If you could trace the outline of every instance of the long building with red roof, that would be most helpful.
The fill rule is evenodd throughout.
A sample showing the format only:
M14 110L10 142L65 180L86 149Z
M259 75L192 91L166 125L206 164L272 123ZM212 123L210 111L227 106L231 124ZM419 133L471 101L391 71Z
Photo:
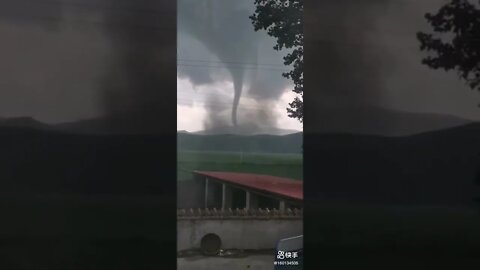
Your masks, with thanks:
M256 208L275 208L283 210L287 207L301 207L303 199L303 181L268 175L229 172L195 171L194 176L199 181L203 181L204 191L204 203L206 208L214 207L223 209L230 208L245 208L249 209Z

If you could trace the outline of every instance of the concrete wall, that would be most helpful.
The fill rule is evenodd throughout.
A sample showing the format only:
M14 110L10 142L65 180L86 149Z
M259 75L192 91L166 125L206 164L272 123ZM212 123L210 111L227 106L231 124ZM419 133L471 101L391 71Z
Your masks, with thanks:
M177 220L177 250L185 250L195 248L200 248L200 242L202 237L209 233L215 233L222 239L222 249L274 249L278 241L283 238L295 236L303 234L303 219L189 219L181 220Z

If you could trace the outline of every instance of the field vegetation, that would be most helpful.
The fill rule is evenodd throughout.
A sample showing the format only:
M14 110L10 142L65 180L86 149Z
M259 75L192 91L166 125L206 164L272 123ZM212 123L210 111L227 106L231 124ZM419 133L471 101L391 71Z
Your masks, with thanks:
M303 179L303 159L301 154L290 154L252 153L232 152L198 151L180 151L177 155L177 180L182 181L191 179L193 170L221 171L238 172L265 174L295 179L299 180Z

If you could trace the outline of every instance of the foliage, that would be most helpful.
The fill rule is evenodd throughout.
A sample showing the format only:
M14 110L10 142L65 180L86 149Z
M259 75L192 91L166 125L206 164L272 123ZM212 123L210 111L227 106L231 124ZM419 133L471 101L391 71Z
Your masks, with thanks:
M177 180L182 181L191 179L193 170L222 171L252 173L272 175L282 177L297 179L303 179L303 159L301 154L286 154L264 153L250 153L228 152L191 151L190 151L181 151L177 153Z
M299 95L288 105L291 106L287 110L289 117L296 118L303 123L303 57L304 53L303 46L303 40L304 36L303 29L303 0L255 0L256 9L254 13L250 18L256 31L263 30L267 31L267 34L277 39L277 43L273 48L279 51L283 49L293 49L284 58L284 64L288 66L293 64L293 70L282 74L283 76L290 79L294 82L294 87L293 92Z
M417 37L421 44L421 51L433 52L433 54L423 59L422 63L434 69L443 69L447 71L453 70L457 71L458 75L461 79L465 80L469 87L473 89L480 90L480 10L477 5L472 4L467 0L453 0L441 7L436 14L427 13L425 17L429 24L432 26L434 33L428 33L418 32Z

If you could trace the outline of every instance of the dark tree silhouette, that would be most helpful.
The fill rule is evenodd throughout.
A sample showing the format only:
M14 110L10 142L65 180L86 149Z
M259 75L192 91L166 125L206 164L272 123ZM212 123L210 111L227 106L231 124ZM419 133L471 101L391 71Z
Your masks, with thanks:
M467 0L452 0L440 8L438 12L434 15L428 13L424 16L433 29L434 33L425 33L421 32L417 33L417 37L421 44L421 50L431 52L432 54L423 59L422 63L434 69L443 69L447 71L454 70L457 72L459 77L466 81L466 82L471 89L480 90L480 8Z
M289 66L293 64L293 69L289 72L283 73L283 76L290 79L294 82L294 87L293 92L299 95L288 105L290 106L287 110L289 117L296 118L303 123L303 35L303 0L255 0L256 9L254 13L250 18L256 31L262 30L266 30L268 34L276 39L278 43L274 46L274 50L291 49L293 50L284 57L284 64Z

